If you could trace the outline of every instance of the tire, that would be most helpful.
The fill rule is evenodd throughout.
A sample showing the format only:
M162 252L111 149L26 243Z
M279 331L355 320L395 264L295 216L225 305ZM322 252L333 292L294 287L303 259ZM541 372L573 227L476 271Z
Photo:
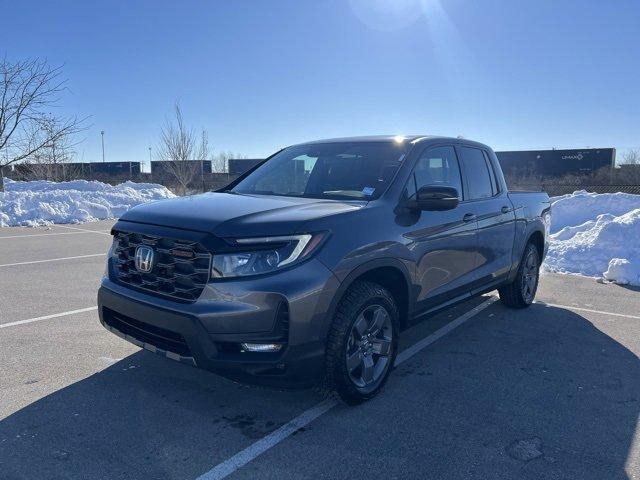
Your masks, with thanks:
M399 329L399 315L396 303L389 291L377 284L365 281L356 281L345 293L340 301L329 331L326 352L324 387L331 394L337 395L347 405L357 405L375 396L385 384L396 358Z
M537 248L533 243L528 243L525 248L515 279L510 283L498 289L499 295L503 304L511 308L525 308L532 304L537 290L539 280L540 258Z

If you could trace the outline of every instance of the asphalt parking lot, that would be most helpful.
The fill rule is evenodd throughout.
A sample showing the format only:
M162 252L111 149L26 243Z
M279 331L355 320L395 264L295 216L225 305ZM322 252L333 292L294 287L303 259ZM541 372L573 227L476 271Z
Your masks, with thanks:
M640 479L640 291L575 276L543 275L536 304L524 311L509 310L486 296L449 309L403 333L401 345L405 352L381 396L355 409L325 401L314 390L287 392L244 386L140 350L103 329L97 320L96 293L105 260L111 221L75 226L56 226L48 229L0 228L0 479L47 478L155 478L159 479L232 478L509 478Z

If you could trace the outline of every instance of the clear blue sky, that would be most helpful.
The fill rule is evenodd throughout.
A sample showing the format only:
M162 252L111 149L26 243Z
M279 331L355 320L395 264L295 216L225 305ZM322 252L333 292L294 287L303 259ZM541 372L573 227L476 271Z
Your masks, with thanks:
M148 147L157 145L160 127L179 99L186 119L194 128L207 128L214 148L261 157L286 144L325 137L389 133L420 133L460 135L488 143L496 149L603 146L640 147L640 0L363 0L55 1L0 1L0 52L12 59L44 57L54 64L63 63L70 90L64 97L62 111L92 118L84 141L77 150L84 161L100 161L100 130L105 130L107 160L148 160Z

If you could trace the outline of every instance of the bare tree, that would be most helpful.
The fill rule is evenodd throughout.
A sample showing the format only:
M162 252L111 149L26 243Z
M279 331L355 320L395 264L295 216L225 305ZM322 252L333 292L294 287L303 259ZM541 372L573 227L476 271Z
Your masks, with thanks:
M54 143L81 130L82 121L74 117L66 118L54 116L48 111L57 105L60 95L65 89L66 80L61 78L61 67L51 67L45 60L25 60L12 63L6 57L0 60L0 192L5 188L2 179L2 168L34 156ZM50 121L55 117L55 122Z
M230 159L240 159L247 158L247 156L242 154L235 153L230 151L224 152L224 151L219 153L211 158L212 162L212 170L217 173L228 173L228 164Z
M68 165L73 159L75 155L74 144L69 135L58 137L53 136L54 132L59 129L59 120L54 117L50 116L43 121L43 127L40 135L46 137L53 138L50 143L31 156L24 160L32 178L56 181L68 180L74 177L77 172L72 166Z
M208 132L203 128L201 132L201 137L200 146L196 155L196 159L200 160L200 174L202 185L202 191L205 192L205 185L204 172L205 174L204 162L213 158L210 150L208 138ZM211 173L210 171L207 173Z
M227 158L225 153L221 151L218 155L212 156L211 160L212 162L212 171L215 173L227 173L227 162L228 158Z
M187 188L201 171L202 163L194 162L198 156L208 154L208 142L206 131L202 131L202 138L199 142L193 129L186 127L180 107L176 102L174 109L175 118L171 121L167 120L161 131L160 142L158 149L158 157L166 162L165 168L167 172L177 183L179 194L186 195Z
M234 154L230 152L221 152L216 155L212 157L212 168L213 172L218 173L228 173L228 161L230 158L234 158Z
M640 165L640 149L628 149L623 155L621 164L634 165Z
M640 185L640 149L629 149L622 156L622 162L616 170L617 183L624 184Z

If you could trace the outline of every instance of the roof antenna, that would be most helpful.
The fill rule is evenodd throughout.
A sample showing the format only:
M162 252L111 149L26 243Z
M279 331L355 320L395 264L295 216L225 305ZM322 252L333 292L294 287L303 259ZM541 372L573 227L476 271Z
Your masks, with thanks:
M462 135L458 135L457 138L460 139L464 139L464 136Z

